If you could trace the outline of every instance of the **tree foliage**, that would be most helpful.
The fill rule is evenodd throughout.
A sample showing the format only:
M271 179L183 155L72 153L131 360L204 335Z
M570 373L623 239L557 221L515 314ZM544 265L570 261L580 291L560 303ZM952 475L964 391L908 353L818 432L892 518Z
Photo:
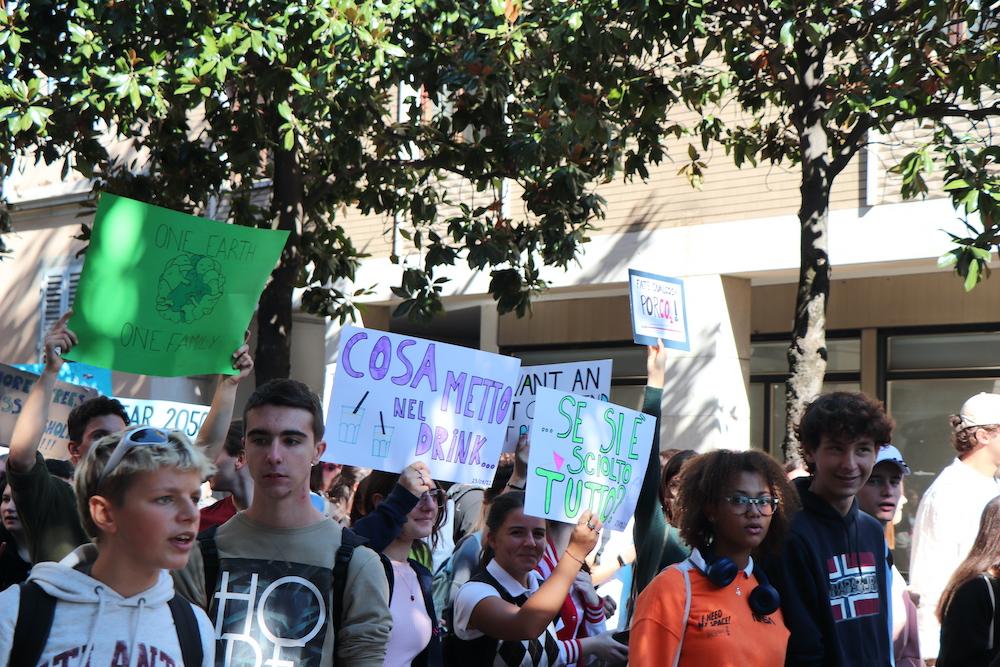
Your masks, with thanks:
M397 219L422 261L407 265L394 292L403 299L398 311L425 319L442 309L443 269L460 261L492 275L490 289L501 311L526 312L532 295L544 286L539 268L572 263L605 204L593 188L618 173L646 175L646 163L663 159L659 138L671 93L646 57L676 24L667 12L658 18L640 3L626 9L594 0L527 7L513 0L484 3L461 0L319 0L273 1L182 0L176 3L94 3L83 0L42 0L5 6L5 27L0 42L7 83L0 84L0 133L6 170L16 155L32 157L93 179L93 187L200 214L219 210L233 223L289 229L291 239L261 301L258 376L287 374L292 288L307 287L301 303L312 312L345 319L366 287L348 288L363 256L341 223L346 206ZM447 176L456 176L490 197L482 207L455 200ZM506 205L498 194L510 184L518 199ZM397 90L408 115L396 117Z
M978 213L979 232L975 218L965 220L974 236L954 239L959 244L950 255L971 286L982 272L991 246L997 242L998 150L991 142L987 123L1000 111L996 4L963 1L905 0L824 2L728 0L702 3L690 37L672 63L671 88L688 106L702 113L694 129L707 149L710 142L721 142L737 165L785 162L801 166L801 267L791 348L785 454L794 457L794 428L807 401L819 392L826 364L825 319L830 277L826 227L831 183L876 132L887 135L909 124L929 128L931 137L893 168L902 175L902 194L908 198L927 194L926 173L935 167L945 170L945 189L965 214ZM736 120L726 121L722 108L737 104ZM972 131L958 130L957 120L971 126Z

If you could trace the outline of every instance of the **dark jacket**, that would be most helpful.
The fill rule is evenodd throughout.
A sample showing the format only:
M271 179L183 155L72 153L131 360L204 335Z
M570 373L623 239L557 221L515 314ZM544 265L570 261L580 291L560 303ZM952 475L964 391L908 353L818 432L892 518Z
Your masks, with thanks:
M420 500L398 483L387 498L380 503L373 512L353 523L352 530L368 540L368 546L380 553L398 537L410 511L415 507ZM439 621L433 602L432 593L433 575L428 569L413 559L407 561L416 573L427 611L432 621L432 634L429 644L412 662L413 667L443 667L443 659ZM390 581L390 590L395 590L394 582ZM387 576L391 576L391 567L387 572Z
M875 519L860 511L856 500L844 518L827 502L809 490L812 477L794 480L802 502L802 510L793 519L781 558L770 562L766 568L773 584L780 592L785 622L791 633L785 665L799 667L886 667L891 664L892 649L889 617L891 612L890 561L881 526Z
M1000 625L997 614L997 604L1000 600L1000 581L991 576L978 576L966 582L957 588L942 622L940 648L936 664L940 667L988 667L1000 653Z

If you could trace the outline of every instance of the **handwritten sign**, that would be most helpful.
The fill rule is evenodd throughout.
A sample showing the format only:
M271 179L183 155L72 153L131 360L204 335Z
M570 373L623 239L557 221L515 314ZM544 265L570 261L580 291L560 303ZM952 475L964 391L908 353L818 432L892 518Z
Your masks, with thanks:
M57 380L81 386L94 388L102 395L112 395L112 374L110 370L76 362L64 362L60 368L57 376ZM44 369L44 364L14 364L16 368L40 375Z
M610 395L612 368L612 360L593 361L530 366L521 368L521 374L515 390L515 395L511 411L511 421L508 427L504 451L514 451L520 435L529 433L535 410L535 399L537 388L542 387L569 392L579 395L606 401Z
M209 411L209 406L164 400L125 398L117 397L118 401L122 403L129 417L130 424L137 425L148 425L166 430L183 432L192 439L196 437Z
M485 485L490 485L502 449L511 410L520 364L518 359L380 331L348 326L341 331L338 361L327 411L326 436L327 448L323 460L396 472L417 459L426 462L435 479Z
M629 292L634 339L636 343L647 345L656 345L658 339L663 341L664 346L685 351L690 351L683 280L629 269L630 288Z
M45 458L69 459L67 418L74 407L97 395L97 391L92 388L57 381L54 389L49 407L48 418L39 446L39 450ZM40 376L5 364L0 364L0 445L7 447L10 443L16 421L22 410L29 392Z
M103 193L100 199L69 326L79 337L79 343L64 357L106 368L140 374L175 376L215 373L235 374L230 355L243 343L245 331L267 279L284 246L288 232L258 229L221 223Z
M577 522L581 513L588 510L597 514L610 530L623 530L634 512L656 425L654 419L642 413L602 401L542 387L537 391L535 416L530 435L529 470L526 493L526 514L572 523Z

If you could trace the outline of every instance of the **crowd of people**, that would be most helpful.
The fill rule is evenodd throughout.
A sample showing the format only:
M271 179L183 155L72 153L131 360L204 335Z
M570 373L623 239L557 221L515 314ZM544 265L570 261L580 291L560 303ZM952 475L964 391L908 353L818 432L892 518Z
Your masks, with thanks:
M233 352L234 374L220 377L208 416L194 443L183 434L132 423L118 400L100 396L78 405L68 417L69 461L45 460L38 450L63 354L77 342L64 317L45 338L45 367L21 409L0 480L0 666L213 665L521 666L592 665L756 666L1000 667L1000 484L1000 394L972 396L952 420L956 459L932 484L916 512L908 585L891 553L892 528L910 469L891 439L893 424L880 403L860 393L824 393L807 407L797 428L802 468L784 467L763 451L719 450L701 454L661 447L657 427L631 527L623 535L606 535L599 516L585 510L575 525L547 521L524 511L530 441L522 435L515 452L501 458L491 487L441 483L420 460L397 472L373 471L323 461L325 420L320 398L304 384L284 378L259 385L234 419L237 386L254 368L246 345ZM659 421L666 368L666 351L650 346L643 412ZM207 478L214 496L206 503L200 488Z

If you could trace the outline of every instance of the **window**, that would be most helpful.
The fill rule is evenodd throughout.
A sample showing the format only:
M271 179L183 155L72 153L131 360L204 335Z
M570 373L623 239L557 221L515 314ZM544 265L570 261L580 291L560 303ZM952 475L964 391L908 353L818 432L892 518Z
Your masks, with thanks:
M786 410L785 396L788 367L786 355L789 343L787 337L782 339L762 339L752 341L750 367L751 376L750 395L751 423L751 446L769 453L780 460L785 427ZM859 337L853 332L843 333L829 332L827 341L828 361L822 392L841 391L860 391L861 346Z
M44 337L49 330L70 307L73 303L82 269L82 264L77 262L67 266L51 269L44 274L41 287L42 291L40 326L38 350L40 362L44 348Z
M896 526L895 561L904 575L908 568L911 533L919 500L938 474L955 458L956 454L950 443L951 435L949 416L958 413L966 399L979 392L1000 393L1000 333L1000 326L961 332L929 330L880 332L880 353L885 362L884 379L887 408L896 423L893 439L913 472L905 481L904 498L906 502L901 509L902 520Z

